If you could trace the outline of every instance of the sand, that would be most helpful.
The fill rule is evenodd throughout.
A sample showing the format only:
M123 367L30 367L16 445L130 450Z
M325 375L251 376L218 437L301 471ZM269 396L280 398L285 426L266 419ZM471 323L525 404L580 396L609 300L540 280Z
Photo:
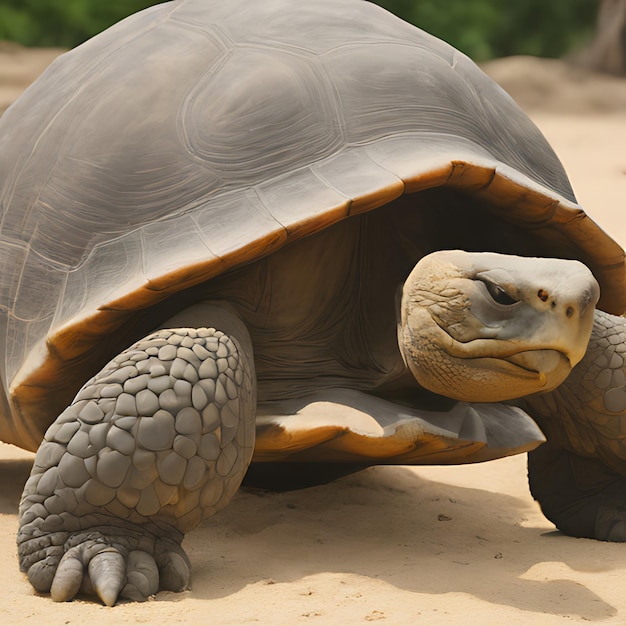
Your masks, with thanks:
M112 609L81 600L59 605L36 595L19 572L15 551L18 502L33 456L10 446L0 445L0 556L5 564L0 570L0 622L4 624L179 624L411 624L561 624L586 621L620 625L626 621L626 546L563 536L543 517L528 493L524 456L474 466L414 468L376 467L324 486L279 495L243 489L227 509L188 535L184 543L193 565L193 589L180 594L162 593L145 604L122 604ZM561 157L582 204L622 245L626 245L626 222L623 205L626 192L626 82L577 72L560 63L525 59L508 59L486 66L534 118ZM55 51L25 50L12 46L0 49L0 103L8 103L56 55Z

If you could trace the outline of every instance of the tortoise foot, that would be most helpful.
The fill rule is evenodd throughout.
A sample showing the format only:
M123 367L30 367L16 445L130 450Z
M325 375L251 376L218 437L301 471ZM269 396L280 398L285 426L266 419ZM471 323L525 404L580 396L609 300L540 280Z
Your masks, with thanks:
M134 526L115 519L102 517L100 526L74 533L57 533L30 540L28 549L33 551L22 560L22 565L33 588L42 593L49 593L53 601L62 602L72 600L77 594L96 595L106 606L112 606L120 599L135 601L144 601L161 590L180 591L189 588L190 568L188 559L180 544L184 535L174 529L159 527ZM62 545L54 545L55 541L63 541Z
M233 338L213 328L159 330L120 354L80 390L73 403L61 414L47 432L39 450L20 505L20 527L17 539L20 564L36 591L49 593L54 601L67 601L80 592L96 594L108 606L118 599L143 600L161 590L181 591L189 585L189 562L181 546L183 534L227 504L239 486L250 461L254 438L254 397L251 358Z
M599 460L577 456L553 444L546 443L528 455L529 480L533 497L538 501L545 516L563 532L576 537L586 537L605 541L626 542L626 477L615 474Z

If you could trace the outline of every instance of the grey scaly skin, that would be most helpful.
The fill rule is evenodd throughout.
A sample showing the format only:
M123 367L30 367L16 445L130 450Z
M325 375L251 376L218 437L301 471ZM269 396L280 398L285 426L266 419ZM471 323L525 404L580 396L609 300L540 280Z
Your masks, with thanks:
M188 587L190 574L189 562L181 545L183 534L227 504L239 486L251 458L254 444L255 397L253 364L248 351L241 350L238 341L212 328L159 330L120 354L81 389L74 401L50 427L39 450L21 502L18 547L21 567L37 592L49 592L55 601L71 600L79 591L96 593L106 605L113 605L118 597L140 601L162 589L179 591Z
M524 399L523 406L540 425L549 441L529 454L529 478L532 494L539 502L543 512L558 528L571 535L614 541L626 541L626 319L596 311L594 325L587 352L565 382L551 393L532 396Z

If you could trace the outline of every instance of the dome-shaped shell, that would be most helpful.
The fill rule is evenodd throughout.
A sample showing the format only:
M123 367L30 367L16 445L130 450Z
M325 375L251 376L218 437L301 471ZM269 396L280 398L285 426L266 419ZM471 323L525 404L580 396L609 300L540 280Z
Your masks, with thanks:
M190 0L161 4L129 18L59 58L0 119L0 264L3 269L0 302L4 407L0 439L35 448L44 428L85 379L85 368L103 337L126 323L131 313L352 215L383 205L402 194L444 185L463 188L501 208L511 223L540 232L553 256L578 257L591 267L603 286L603 308L616 312L624 311L624 251L586 217L576 202L564 171L545 139L509 97L460 52L375 6L359 0L319 0L311 4L283 0Z

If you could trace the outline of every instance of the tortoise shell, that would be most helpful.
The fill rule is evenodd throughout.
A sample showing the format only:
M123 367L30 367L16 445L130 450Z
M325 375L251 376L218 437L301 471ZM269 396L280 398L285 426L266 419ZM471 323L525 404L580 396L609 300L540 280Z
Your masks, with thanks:
M624 253L578 206L562 166L543 136L507 95L462 53L372 4L358 0L326 0L305 4L284 0L187 0L160 4L127 19L57 59L0 119L0 223L2 391L0 439L35 450L46 428L77 391L116 351L148 333L147 321L176 306L175 296L219 279L222 290L234 271L278 254L288 244L296 246L342 222L345 233L363 223L358 216L377 215L375 224L387 224L386 237L410 233L421 238L417 255L445 246L580 259L592 269L602 287L602 309L620 314L626 307ZM343 241L339 235L324 241L323 253L331 257ZM296 300L307 287L306 263L302 264L302 279L289 296ZM231 283L230 296L251 285L240 278Z

